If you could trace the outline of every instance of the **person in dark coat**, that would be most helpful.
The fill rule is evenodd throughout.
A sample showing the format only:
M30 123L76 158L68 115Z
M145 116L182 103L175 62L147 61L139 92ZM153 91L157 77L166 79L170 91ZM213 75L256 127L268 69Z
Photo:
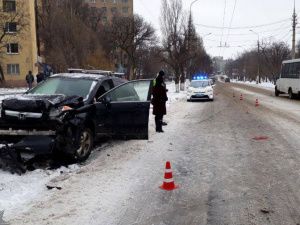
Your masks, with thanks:
M39 73L36 75L36 79L37 83L40 83L44 78L43 73Z
M152 100L153 108L153 115L155 115L155 118L156 132L164 132L162 129L162 124L163 116L166 115L166 101L168 100L166 86L165 88L164 82L163 75L164 77L164 72L162 71L161 70L158 76L157 76L155 85L152 90L152 94L153 96Z
M29 88L30 90L32 88L32 84L34 80L34 77L31 71L30 70L26 76L26 78L25 78Z

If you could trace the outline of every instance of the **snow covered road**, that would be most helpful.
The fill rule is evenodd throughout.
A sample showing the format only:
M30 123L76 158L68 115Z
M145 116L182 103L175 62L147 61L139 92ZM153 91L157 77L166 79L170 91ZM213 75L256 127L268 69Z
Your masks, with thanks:
M3 218L11 224L103 224L111 225L186 224L300 224L299 174L300 168L300 157L298 147L300 143L298 139L300 118L295 112L300 111L300 100L292 101L284 97L275 97L273 92L233 83L217 83L215 101L186 102L184 92L176 94L171 85L166 120L169 124L164 127L165 133L155 133L154 118L150 114L149 141L112 141L94 150L90 158L82 165L77 165L52 171L38 170L19 176L0 171L0 210L5 210ZM171 163L175 183L180 187L171 192L157 188L164 182L165 163L168 159ZM63 189L48 189L44 186L50 182ZM257 141L252 138L265 136L268 139ZM254 106L255 98L259 98L259 107ZM240 93L244 95L244 101L239 100ZM238 96L234 99L231 94L235 91Z

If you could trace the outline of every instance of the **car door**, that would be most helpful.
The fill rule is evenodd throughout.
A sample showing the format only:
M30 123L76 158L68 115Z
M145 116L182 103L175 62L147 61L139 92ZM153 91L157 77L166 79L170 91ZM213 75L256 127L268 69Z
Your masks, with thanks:
M113 138L140 139L148 139L148 132L149 114L151 94L153 80L147 79L149 80L137 80L125 83L109 91L100 97L95 104L96 106L96 136L109 136Z

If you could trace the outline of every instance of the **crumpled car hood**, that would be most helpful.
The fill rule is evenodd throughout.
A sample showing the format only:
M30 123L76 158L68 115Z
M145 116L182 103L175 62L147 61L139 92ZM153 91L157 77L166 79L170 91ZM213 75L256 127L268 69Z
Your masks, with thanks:
M2 108L16 111L31 112L35 112L48 111L52 108L54 107L58 107L64 105L74 104L75 105L82 101L82 97L77 96L73 95L74 96L60 95L34 95L25 94L18 96L5 99L2 102Z

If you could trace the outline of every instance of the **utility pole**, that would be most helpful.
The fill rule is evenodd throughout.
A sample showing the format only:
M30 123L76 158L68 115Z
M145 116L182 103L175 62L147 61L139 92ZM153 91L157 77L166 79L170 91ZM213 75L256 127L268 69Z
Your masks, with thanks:
M190 5L189 21L188 24L188 54L190 54L191 37L191 33L192 19L192 12L191 10L193 3L194 3L199 0L194 0ZM189 79L191 79L191 70L190 72L191 68L190 69L191 62L191 58L189 61L189 66L188 70L189 68L188 74L189 72Z
M293 18L293 31L292 46L292 59L295 59L295 30L297 22L297 16L295 12L295 0L294 1L294 10L292 20Z
M253 31L254 30L248 30L256 34L258 38L257 44L258 46L258 65L257 78L256 82L257 84L260 83L260 45L259 38L259 34Z

